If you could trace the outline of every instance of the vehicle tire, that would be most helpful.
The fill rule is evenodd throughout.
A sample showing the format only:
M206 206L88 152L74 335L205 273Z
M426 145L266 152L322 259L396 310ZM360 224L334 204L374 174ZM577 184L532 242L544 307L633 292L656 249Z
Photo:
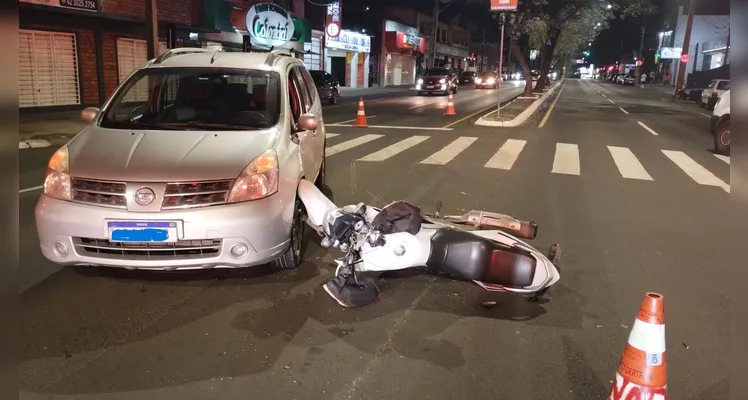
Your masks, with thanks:
M305 215L302 202L297 197L294 204L294 215L290 235L291 238L289 247L280 257L273 261L274 268L283 269L295 269L301 264L301 256L302 244L304 236L304 229L306 224L304 219Z
M722 123L718 126L714 136L714 140L715 152L722 155L729 156L730 154L730 121L728 120Z
M329 100L330 105L334 105L338 103L339 95L338 91L335 91Z

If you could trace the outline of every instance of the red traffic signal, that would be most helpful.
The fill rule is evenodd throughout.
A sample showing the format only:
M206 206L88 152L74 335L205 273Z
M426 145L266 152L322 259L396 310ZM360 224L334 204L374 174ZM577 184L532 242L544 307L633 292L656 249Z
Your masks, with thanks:
M637 60L636 62L636 66L639 67L642 65L642 60Z

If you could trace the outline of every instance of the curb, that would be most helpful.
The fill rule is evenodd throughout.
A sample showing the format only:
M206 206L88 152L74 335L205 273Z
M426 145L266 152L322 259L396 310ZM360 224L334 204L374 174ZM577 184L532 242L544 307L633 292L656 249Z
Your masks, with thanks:
M540 106L542 104L550 97L561 84L565 82L566 78L563 78L550 88L547 92L542 95L517 116L513 119L508 121L492 121L485 119L486 116L492 114L493 111L479 118L474 124L479 126L502 127L516 127L522 124L534 114Z
M35 138L32 137L27 139L21 138L18 145L19 150L28 149L40 148L44 148L59 145L57 146L61 146L70 141L75 135L73 134L60 134L56 135L46 135L47 139Z

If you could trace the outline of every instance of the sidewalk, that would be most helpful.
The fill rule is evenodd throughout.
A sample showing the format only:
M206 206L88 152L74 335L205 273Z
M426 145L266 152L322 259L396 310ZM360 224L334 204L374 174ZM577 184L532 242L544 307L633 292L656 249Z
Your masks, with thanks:
M60 112L40 114L23 114L19 116L19 149L46 147L64 144L86 127L87 123L82 120L80 116L80 111L71 111L69 112Z

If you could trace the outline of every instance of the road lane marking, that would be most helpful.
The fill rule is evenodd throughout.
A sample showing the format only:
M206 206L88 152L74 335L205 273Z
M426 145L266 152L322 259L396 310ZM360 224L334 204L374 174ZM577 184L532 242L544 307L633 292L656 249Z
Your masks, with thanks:
M624 113L628 115L630 113L621 107L618 108Z
M556 104L556 103L560 98L562 91L566 85L565 81L559 90L559 91L556 97L538 126L538 128L543 128L545 124L549 118Z
M708 118L711 118L711 116L707 114L703 113L699 113L699 114L704 116Z
M492 168L497 169L510 170L526 144L526 140L521 140L509 139L489 161L483 166L486 168Z
M359 161L383 161L421 143L430 138L429 136L412 136L369 155L359 159Z
M653 130L646 125L640 121L637 121L640 126L641 126L652 134L654 135L658 135L658 133Z
M43 185L39 186L37 186L23 189L19 190L19 194L34 191L39 190L43 188Z
M723 155L719 154L714 154L714 156L721 160L729 165L730 163L730 157L728 156Z
M336 125L343 124L356 121L355 117L354 119L347 120L334 123L330 123L326 125ZM366 116L366 120L368 121L368 119L375 118L376 116L377 115L374 115L370 116Z
M341 134L333 133L326 133L326 138L333 138L340 135Z
M327 148L325 152L327 157L350 149L367 143L382 137L385 135L368 134L358 138L346 141L333 146Z
M439 101L431 101L433 102L429 102L408 107L410 109L418 108L421 107L434 104L439 103Z
M556 151L553 164L552 173L566 174L571 175L580 175L580 165L578 145L565 143L556 143Z
M602 96L607 98L607 96L603 93L601 93Z
M653 179L647 172L638 159L629 148L614 146L607 146L621 175L623 178L644 180L653 181Z
M612 99L608 99L609 102L613 104L615 104L615 103Z
M412 130L424 130L447 131L452 131L454 128L436 127L427 127L405 126L399 126L377 125L369 125L368 128L383 129L389 129ZM353 125L335 124L336 127L356 127Z
M699 184L703 185L721 187L725 192L730 193L730 186L721 180L705 168L681 151L661 150L666 157L667 157L692 179Z
M419 163L424 164L443 165L449 162L466 149L470 145L478 139L474 137L459 137L448 145Z

